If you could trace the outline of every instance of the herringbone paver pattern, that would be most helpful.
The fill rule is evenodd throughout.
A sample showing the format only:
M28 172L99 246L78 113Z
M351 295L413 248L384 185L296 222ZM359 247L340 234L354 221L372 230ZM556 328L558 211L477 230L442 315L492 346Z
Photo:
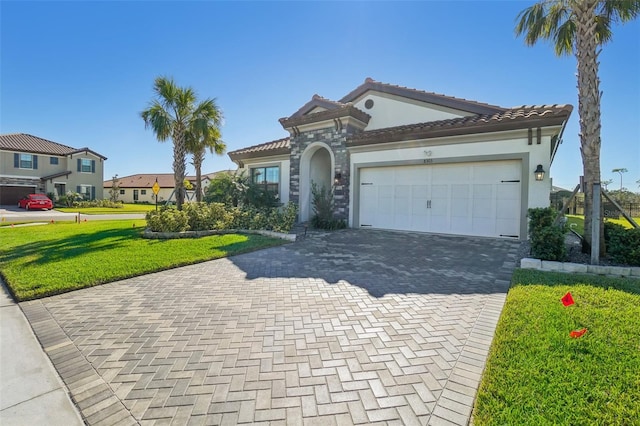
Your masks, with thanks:
M467 424L498 316L502 308L518 243L500 240L371 231L347 231L315 236L289 245L185 267L22 304L22 308L89 424L226 424L251 423L304 425L387 424Z

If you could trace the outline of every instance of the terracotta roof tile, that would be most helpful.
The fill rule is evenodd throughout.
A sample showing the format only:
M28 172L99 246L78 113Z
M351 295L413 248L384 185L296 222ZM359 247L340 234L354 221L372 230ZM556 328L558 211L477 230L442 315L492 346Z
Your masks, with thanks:
M232 161L240 160L245 158L249 158L273 155L286 154L290 153L290 137L280 139L269 142L256 145L230 152L228 154Z
M174 188L174 173L162 173L152 174L137 174L118 178L118 185L122 188L151 188L155 183L157 178L158 183L161 188ZM228 170L224 170L206 174L202 174L201 178L209 177L207 178L212 179L217 175L221 173L231 173L234 171ZM103 181L104 187L111 187L112 183L111 179ZM186 176L185 178L193 183L196 179L196 176Z
M295 113L288 117L289 119L296 118L304 116L315 108L318 107L323 108L327 110L332 110L338 108L344 107L346 104L339 102L334 101L323 97L317 94L314 94L311 100L301 107Z
M538 106L520 106L492 114L479 114L471 116L379 129L368 131L353 135L346 143L350 146L425 138L440 137L473 133L480 133L538 127L554 125L559 125L567 120L573 109L572 105L542 105Z
M21 133L8 134L0 135L0 149L22 152L26 152L40 154L59 155L64 156L84 152L90 152L101 158L105 159L107 158L86 147L78 149L74 148L55 142L28 134Z

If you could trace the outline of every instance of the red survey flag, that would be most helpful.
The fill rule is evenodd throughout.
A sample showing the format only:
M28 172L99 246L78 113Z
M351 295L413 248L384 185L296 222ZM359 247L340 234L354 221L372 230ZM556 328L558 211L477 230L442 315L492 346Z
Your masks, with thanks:
M587 328L583 328L583 329L571 331L570 333L570 337L575 338L579 338L583 336L587 331Z
M564 306L569 306L575 303L572 296L570 292L567 292L561 299L562 302Z

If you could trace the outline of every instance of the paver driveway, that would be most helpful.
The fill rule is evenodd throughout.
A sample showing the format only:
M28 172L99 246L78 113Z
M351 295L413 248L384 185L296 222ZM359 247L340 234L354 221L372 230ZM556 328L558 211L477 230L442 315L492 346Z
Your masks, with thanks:
M468 424L479 380L515 262L518 243L503 240L375 231L349 230L306 238L301 242L135 278L20 305L89 424L224 424L267 422L274 424L355 424L380 422L402 424Z

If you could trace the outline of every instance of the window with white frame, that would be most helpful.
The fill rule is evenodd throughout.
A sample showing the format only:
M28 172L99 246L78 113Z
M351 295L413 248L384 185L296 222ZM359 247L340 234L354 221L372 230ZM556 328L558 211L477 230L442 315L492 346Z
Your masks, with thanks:
M79 192L83 198L87 200L91 200L92 198L92 186L90 185L79 185L80 192L79 190Z
M29 154L20 154L20 168L23 169L33 169L34 162L33 159L33 155Z
M92 161L89 159L84 158L82 159L81 160L81 172L86 173L91 173L92 171Z
M272 192L279 195L279 187L280 179L279 166L271 166L269 167L257 167L251 169L251 174L252 182L263 186L265 190Z
M59 164L59 160L58 157L50 157L50 164L53 165L57 165Z

